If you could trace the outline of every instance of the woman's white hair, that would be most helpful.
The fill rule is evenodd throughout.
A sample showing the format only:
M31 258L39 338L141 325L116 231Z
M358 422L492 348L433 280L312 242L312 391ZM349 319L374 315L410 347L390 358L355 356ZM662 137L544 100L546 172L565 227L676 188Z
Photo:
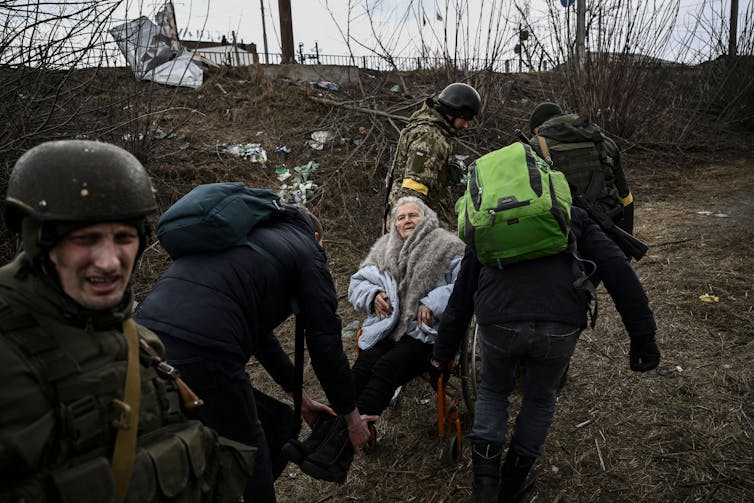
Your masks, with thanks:
M423 201L419 198L414 196L406 196L399 198L392 210L392 219L394 223L398 208L406 204L411 203L415 203L417 206L421 215L425 217L427 207Z

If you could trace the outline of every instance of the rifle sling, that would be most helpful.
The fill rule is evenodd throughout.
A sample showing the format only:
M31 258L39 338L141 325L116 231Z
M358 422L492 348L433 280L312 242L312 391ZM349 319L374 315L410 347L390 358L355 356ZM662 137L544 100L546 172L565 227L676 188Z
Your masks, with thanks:
M123 321L123 331L128 347L128 358L125 382L124 399L121 406L122 410L122 418L114 423L118 427L113 454L112 468L115 486L115 502L120 503L124 501L133 470L140 408L141 388L138 334L134 320L130 318Z

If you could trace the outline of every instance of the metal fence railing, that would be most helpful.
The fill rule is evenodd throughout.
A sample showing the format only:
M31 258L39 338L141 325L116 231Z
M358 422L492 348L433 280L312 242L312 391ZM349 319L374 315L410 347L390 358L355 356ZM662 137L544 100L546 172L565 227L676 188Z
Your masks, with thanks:
M534 69L518 58L512 59L486 59L478 58L460 59L437 57L395 57L390 60L377 56L356 56L313 54L300 54L297 58L297 63L310 65L314 64L329 65L354 66L366 69L381 71L389 71L396 68L401 71L410 71L426 69L442 69L451 68L471 71L488 70L507 73L514 72L539 71L548 70L546 63ZM199 49L195 53L219 65L242 66L256 64L278 64L283 60L280 53L253 53L244 51L212 52Z

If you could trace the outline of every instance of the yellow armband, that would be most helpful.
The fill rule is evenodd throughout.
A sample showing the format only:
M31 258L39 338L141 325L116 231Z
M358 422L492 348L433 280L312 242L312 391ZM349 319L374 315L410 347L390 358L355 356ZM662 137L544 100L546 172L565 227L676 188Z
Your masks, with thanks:
M629 205L629 204L633 203L634 199L632 194L630 191L629 194L621 199L621 201L624 207Z
M401 187L409 189L420 193L427 197L429 191L428 187L412 179L408 178L404 178Z

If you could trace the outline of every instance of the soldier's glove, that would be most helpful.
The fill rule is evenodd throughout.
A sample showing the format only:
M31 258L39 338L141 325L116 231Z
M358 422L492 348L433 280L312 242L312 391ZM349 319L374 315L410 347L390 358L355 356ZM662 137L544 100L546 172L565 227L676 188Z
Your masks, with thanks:
M438 382L441 376L443 384L447 383L450 376L450 372L447 363L440 362L431 357L430 356L429 375L430 383L433 389L437 390Z
M629 354L630 369L638 372L645 372L656 368L659 364L661 356L660 351L653 337L651 339L635 340L631 339Z

